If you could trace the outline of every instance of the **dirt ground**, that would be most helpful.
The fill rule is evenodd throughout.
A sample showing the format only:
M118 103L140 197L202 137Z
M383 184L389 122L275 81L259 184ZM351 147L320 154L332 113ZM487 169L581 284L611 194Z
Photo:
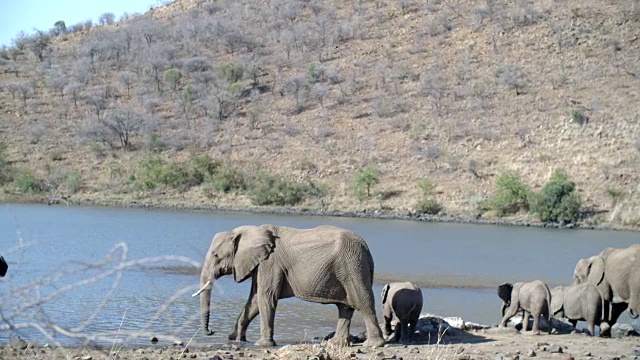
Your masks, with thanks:
M46 347L18 349L16 345L0 347L0 359L79 359L83 360L106 359L131 359L135 360L156 359L241 359L245 358L260 359L402 359L511 360L528 358L545 359L640 359L640 337L610 338L590 337L582 333L541 335L522 334L511 328L492 328L480 330L468 331L456 330L444 335L438 344L437 339L407 345L397 344L388 344L380 348L370 348L359 345L348 347L336 347L329 344L307 344L289 345L272 348L259 348L246 344L231 344L215 347L191 348L179 343L169 347L148 347L113 351L109 349L102 350L73 348L52 348Z

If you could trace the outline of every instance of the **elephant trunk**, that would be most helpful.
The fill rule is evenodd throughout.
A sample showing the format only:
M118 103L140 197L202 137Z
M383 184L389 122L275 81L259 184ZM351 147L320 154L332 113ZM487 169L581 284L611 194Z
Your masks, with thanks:
M212 335L215 333L209 329L210 309L211 292L211 288L207 288L200 293L200 297L201 317L202 328L208 336Z

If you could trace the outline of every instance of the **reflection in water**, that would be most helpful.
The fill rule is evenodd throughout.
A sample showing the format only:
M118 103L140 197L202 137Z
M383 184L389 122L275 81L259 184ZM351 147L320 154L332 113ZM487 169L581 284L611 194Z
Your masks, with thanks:
M127 346L148 345L151 334L159 338L159 345L169 345L176 339L187 341L196 334L192 343L199 344L224 343L232 330L249 292L249 282L236 284L230 276L217 280L212 296L211 328L217 333L208 338L200 331L199 300L190 296L198 287L198 268L175 262L152 263L126 271L113 291L114 275L95 283L78 287L20 314L13 311L21 305L38 300L72 283L101 273L102 269L89 269L85 266L101 261L117 242L126 242L129 260L165 255L178 255L202 262L213 234L241 225L269 223L307 228L328 223L353 230L367 240L375 261L376 273L375 293L379 321L382 313L379 298L382 284L395 280L411 280L423 287L424 305L423 312L449 316L460 316L468 321L494 325L500 320L499 307L495 286L501 282L540 279L551 285L569 283L576 260L598 253L606 246L621 247L637 242L637 234L621 232L575 231L452 224L437 224L402 221L223 213L187 212L79 207L51 207L35 205L4 205L0 211L0 250L12 269L0 283L0 309L15 325L30 322L41 324L53 323L68 328L84 326L82 333L103 334L102 345L111 346L114 342ZM309 341L335 330L337 315L336 306L307 303L295 298L279 301L275 322L275 340L281 344ZM86 269L78 274L62 277L53 285L34 286L38 280L74 269ZM18 330L22 337L41 343L53 342L32 327ZM250 341L258 340L259 318L250 325L247 336ZM359 314L355 312L352 333L356 334L364 330L364 324ZM64 345L80 345L76 340L59 335L55 338ZM11 332L0 330L0 345L7 343ZM630 322L626 312L620 321ZM21 240L29 246L17 248ZM91 317L101 305L96 317Z

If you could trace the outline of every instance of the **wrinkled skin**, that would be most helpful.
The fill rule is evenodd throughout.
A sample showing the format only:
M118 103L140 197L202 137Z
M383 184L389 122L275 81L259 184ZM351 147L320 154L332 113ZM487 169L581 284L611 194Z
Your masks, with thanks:
M549 334L551 330L550 310L551 296L548 286L541 281L536 280L529 282L518 282L512 285L508 283L503 284L498 287L498 296L503 300L502 311L504 315L499 326L506 327L508 321L521 310L523 311L523 333L528 328L529 316L532 315L534 320L532 330L532 334L540 335L539 324L540 318L542 315L549 325Z
M579 260L574 271L573 280L574 284L590 283L596 286L602 295L604 304L602 325L600 325L601 335L610 335L610 326L616 323L619 316L629 307L631 318L637 318L640 311L640 244L634 244L627 248L620 249L616 248L606 248L599 254L586 259Z
M567 318L575 328L579 320L588 322L588 328L592 337L595 333L595 326L600 324L602 318L603 308L603 301L600 292L595 285L587 283L582 284L565 286L558 286L551 289L551 310L552 316L560 319Z
M341 345L348 344L350 324L354 310L360 311L364 319L368 336L365 346L381 346L385 343L376 318L374 298L372 290L374 267L373 259L365 241L353 232L332 226L323 226L311 229L301 229L264 225L260 226L241 226L230 231L217 233L214 237L206 256L201 274L199 293L203 328L210 336L209 324L211 289L215 280L225 275L233 275L236 283L251 279L252 284L250 293L243 310L239 316L234 330L228 339L246 341L246 331L249 323L260 314L260 339L255 343L259 346L274 346L273 331L275 311L279 299L295 297L312 302L337 305L339 318L335 335L331 341Z
M386 336L394 335L387 340L394 342L399 340L401 343L412 342L418 320L423 306L423 297L420 288L410 282L396 282L394 283L386 284L383 288L381 297L382 299L384 318L384 332ZM398 318L398 322L395 326L395 331L392 330L391 324L394 314Z

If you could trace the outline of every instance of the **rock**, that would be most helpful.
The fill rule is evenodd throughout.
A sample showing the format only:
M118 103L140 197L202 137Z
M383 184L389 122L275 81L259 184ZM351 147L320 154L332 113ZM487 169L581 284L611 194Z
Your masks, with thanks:
M534 349L529 349L526 354L529 357L535 357L537 355Z
M465 329L465 324L464 320L460 317L446 317L442 319L451 326L458 329Z
M611 328L611 336L612 338L616 338L632 336L637 336L639 335L635 330L630 324L625 324L615 323Z
M567 354L564 359L567 360L574 360L574 357L572 355L568 354Z
M92 356L88 355L84 355L86 356L83 356L79 359L84 360L92 360Z
M158 338L154 336L153 335L150 339L150 342L154 344L158 342Z
M177 341L174 341L173 345L176 346L183 346L184 344L184 342L179 340L175 340Z
M206 358L206 360L223 360L223 358L222 357L218 355L214 355L213 357Z
M23 350L27 349L28 346L29 348L29 344L18 336L16 335L11 336L10 345L13 349L19 350Z
M592 353L590 352L586 352L584 355L584 356L591 357L592 355Z
M551 353L562 353L563 351L562 347L561 347L558 345L550 345L547 347L547 351Z

